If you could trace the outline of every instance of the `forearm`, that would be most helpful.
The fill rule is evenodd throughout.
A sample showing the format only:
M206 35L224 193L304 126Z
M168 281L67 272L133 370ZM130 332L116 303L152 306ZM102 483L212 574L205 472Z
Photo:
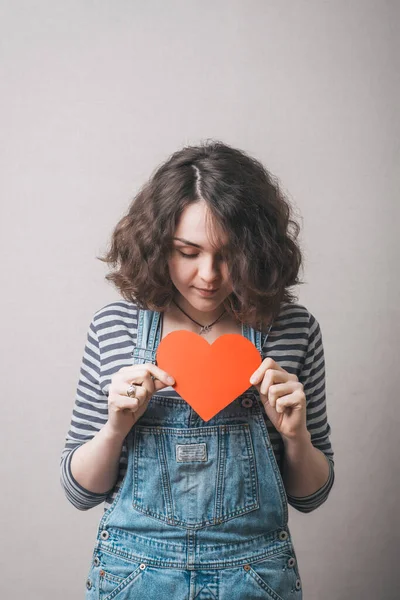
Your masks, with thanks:
M109 430L108 422L96 434L91 440L81 445L78 449L74 451L71 461L71 472L76 481L87 490L96 493L104 493L108 491L115 485L118 475L120 457L124 438L116 435Z
M318 490L327 482L329 475L329 467L328 460L323 453L312 445L310 433L306 432L304 436L292 439L283 438L284 446L283 471L282 475L287 493L292 496L299 497L309 496Z

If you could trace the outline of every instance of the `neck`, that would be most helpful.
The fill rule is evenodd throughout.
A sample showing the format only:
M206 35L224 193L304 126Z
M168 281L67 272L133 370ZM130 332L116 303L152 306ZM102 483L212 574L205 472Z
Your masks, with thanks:
M217 319L225 312L225 308L222 303L218 307L211 311L201 311L192 306L183 296L179 295L174 297L175 303L193 319L203 325L206 325L211 323ZM170 306L170 310L174 312L180 320L187 322L188 318L173 302ZM221 322L224 319L225 315L221 318Z

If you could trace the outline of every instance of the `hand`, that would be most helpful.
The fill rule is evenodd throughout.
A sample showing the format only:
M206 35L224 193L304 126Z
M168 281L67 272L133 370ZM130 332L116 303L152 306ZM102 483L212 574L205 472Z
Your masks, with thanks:
M149 402L152 396L155 392L160 390L175 383L174 378L170 378L169 374L162 370L152 363L145 363L122 368L112 376L109 390L108 403L108 427L111 432L116 435L125 437L133 426L146 410ZM136 385L136 390L135 397L129 397L127 394L128 387L132 383Z
M282 436L288 439L298 438L308 434L306 423L306 399L303 386L298 380L297 376L289 373L272 359L268 357L264 359L260 366L253 374L250 381L258 390L267 415L273 425Z

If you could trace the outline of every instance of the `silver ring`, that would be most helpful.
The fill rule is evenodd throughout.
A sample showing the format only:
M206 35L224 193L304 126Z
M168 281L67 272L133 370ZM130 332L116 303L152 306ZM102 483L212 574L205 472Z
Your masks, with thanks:
M153 381L157 378L153 375L151 375L152 382Z
M136 390L136 386L132 383L131 383L128 388L126 393L128 397L133 398L135 398Z

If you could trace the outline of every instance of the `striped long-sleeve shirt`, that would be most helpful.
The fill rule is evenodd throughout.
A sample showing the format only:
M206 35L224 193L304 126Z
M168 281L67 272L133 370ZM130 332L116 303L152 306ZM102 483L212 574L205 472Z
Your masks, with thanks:
M136 343L138 320L138 309L135 304L125 301L117 301L102 308L95 313L89 326L82 360L71 422L61 457L61 484L69 501L79 510L87 510L103 502L105 511L111 505L122 483L127 468L127 447L124 441L121 453L117 480L113 488L104 493L94 493L81 486L74 478L71 471L71 459L74 451L83 444L93 438L106 422L108 417L108 392L112 375L121 368L133 364L132 353ZM320 325L313 315L301 304L285 304L273 324L263 349L262 358L270 357L288 372L296 374L303 386L306 397L307 428L311 435L312 444L323 452L329 464L329 476L327 482L312 495L300 498L287 495L288 503L301 512L311 512L326 500L334 482L334 469L333 452L329 437L331 432L327 417L325 390L325 370L324 353ZM282 473L284 447L282 438L263 411L264 417L278 466ZM177 393L170 387L170 393ZM168 387L162 393L168 393Z

